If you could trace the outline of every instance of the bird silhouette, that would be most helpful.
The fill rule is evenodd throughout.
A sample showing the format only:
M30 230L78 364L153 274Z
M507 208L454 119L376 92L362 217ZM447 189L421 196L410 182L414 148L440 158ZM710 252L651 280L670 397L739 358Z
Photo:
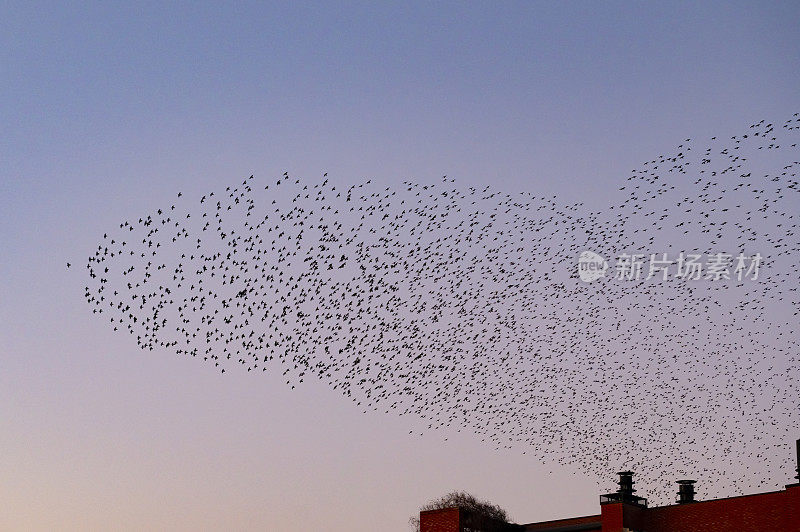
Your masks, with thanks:
M572 467L601 481L611 470L633 469L656 489L654 499L671 497L672 486L663 471L713 478L715 489L744 491L771 484L776 469L791 470L791 453L781 452L800 427L799 285L796 273L800 187L796 141L800 120L797 113L777 126L765 120L749 125L745 133L702 140L689 136L673 149L648 159L609 188L613 200L602 210L548 196L458 185L453 178L383 187L370 179L347 187L323 174L321 182L283 175L267 183L252 176L229 186L119 224L88 257L85 296L93 313L108 316L115 330L126 330L141 348L200 358L222 373L231 368L278 372L292 389L311 378L325 383L363 409L418 419L425 433L469 431L494 448ZM578 258L589 249L613 264L606 274L587 284L580 277Z

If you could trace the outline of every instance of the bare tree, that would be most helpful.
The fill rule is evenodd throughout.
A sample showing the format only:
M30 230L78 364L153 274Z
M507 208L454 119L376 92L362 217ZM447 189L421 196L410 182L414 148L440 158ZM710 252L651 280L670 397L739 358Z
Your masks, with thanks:
M498 532L512 529L508 521L508 515L506 511L497 505L478 499L474 496L465 492L454 491L427 503L420 508L420 512L439 509L458 508L464 513L465 530L471 530L475 532ZM415 532L420 532L420 520L418 515L408 519Z

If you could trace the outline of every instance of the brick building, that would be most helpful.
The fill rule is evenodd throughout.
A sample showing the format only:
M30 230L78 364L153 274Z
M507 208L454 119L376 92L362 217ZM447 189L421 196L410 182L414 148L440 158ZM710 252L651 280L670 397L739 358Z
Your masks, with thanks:
M679 487L677 504L657 507L648 507L646 498L634 495L633 472L620 472L619 490L600 496L600 514L525 524L508 524L477 519L466 512L457 508L426 511L420 513L420 532L575 532L579 531L616 532L800 532L800 440L797 440L798 474L798 483L786 485L784 490L704 501L695 501L693 480L677 480Z

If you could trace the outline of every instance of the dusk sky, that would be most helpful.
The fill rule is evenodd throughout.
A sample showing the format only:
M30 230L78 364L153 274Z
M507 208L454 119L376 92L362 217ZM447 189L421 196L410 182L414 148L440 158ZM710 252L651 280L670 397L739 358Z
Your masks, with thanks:
M596 513L599 493L616 489L614 469L601 484L581 469L492 447L468 432L413 433L424 421L363 410L324 383L311 378L292 390L278 373L225 372L166 349L140 350L132 336L112 329L85 304L86 262L106 231L183 196L194 199L252 176L273 181L285 172L314 184L324 175L342 188L369 180L384 188L404 182L438 183L445 174L464 186L554 196L563 204L582 202L601 210L633 169L692 137L731 136L761 119L780 121L800 111L800 4L757 2L459 2L157 3L37 4L10 1L0 10L0 245L0 530L147 530L404 531L422 503L457 488L504 506L517 523ZM792 471L774 471L776 486L789 482Z

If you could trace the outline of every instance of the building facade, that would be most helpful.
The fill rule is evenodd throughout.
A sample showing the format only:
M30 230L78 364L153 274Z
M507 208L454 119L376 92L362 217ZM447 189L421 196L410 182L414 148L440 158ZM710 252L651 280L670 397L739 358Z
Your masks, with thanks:
M462 510L453 508L420 512L420 532L571 532L584 531L607 532L800 532L800 439L797 443L798 467L798 483L786 485L784 490L696 502L694 495L694 480L679 480L678 504L649 508L645 498L634 495L633 482L633 473L628 471L620 472L619 488L616 492L600 495L600 514L525 524L507 524L479 519Z

